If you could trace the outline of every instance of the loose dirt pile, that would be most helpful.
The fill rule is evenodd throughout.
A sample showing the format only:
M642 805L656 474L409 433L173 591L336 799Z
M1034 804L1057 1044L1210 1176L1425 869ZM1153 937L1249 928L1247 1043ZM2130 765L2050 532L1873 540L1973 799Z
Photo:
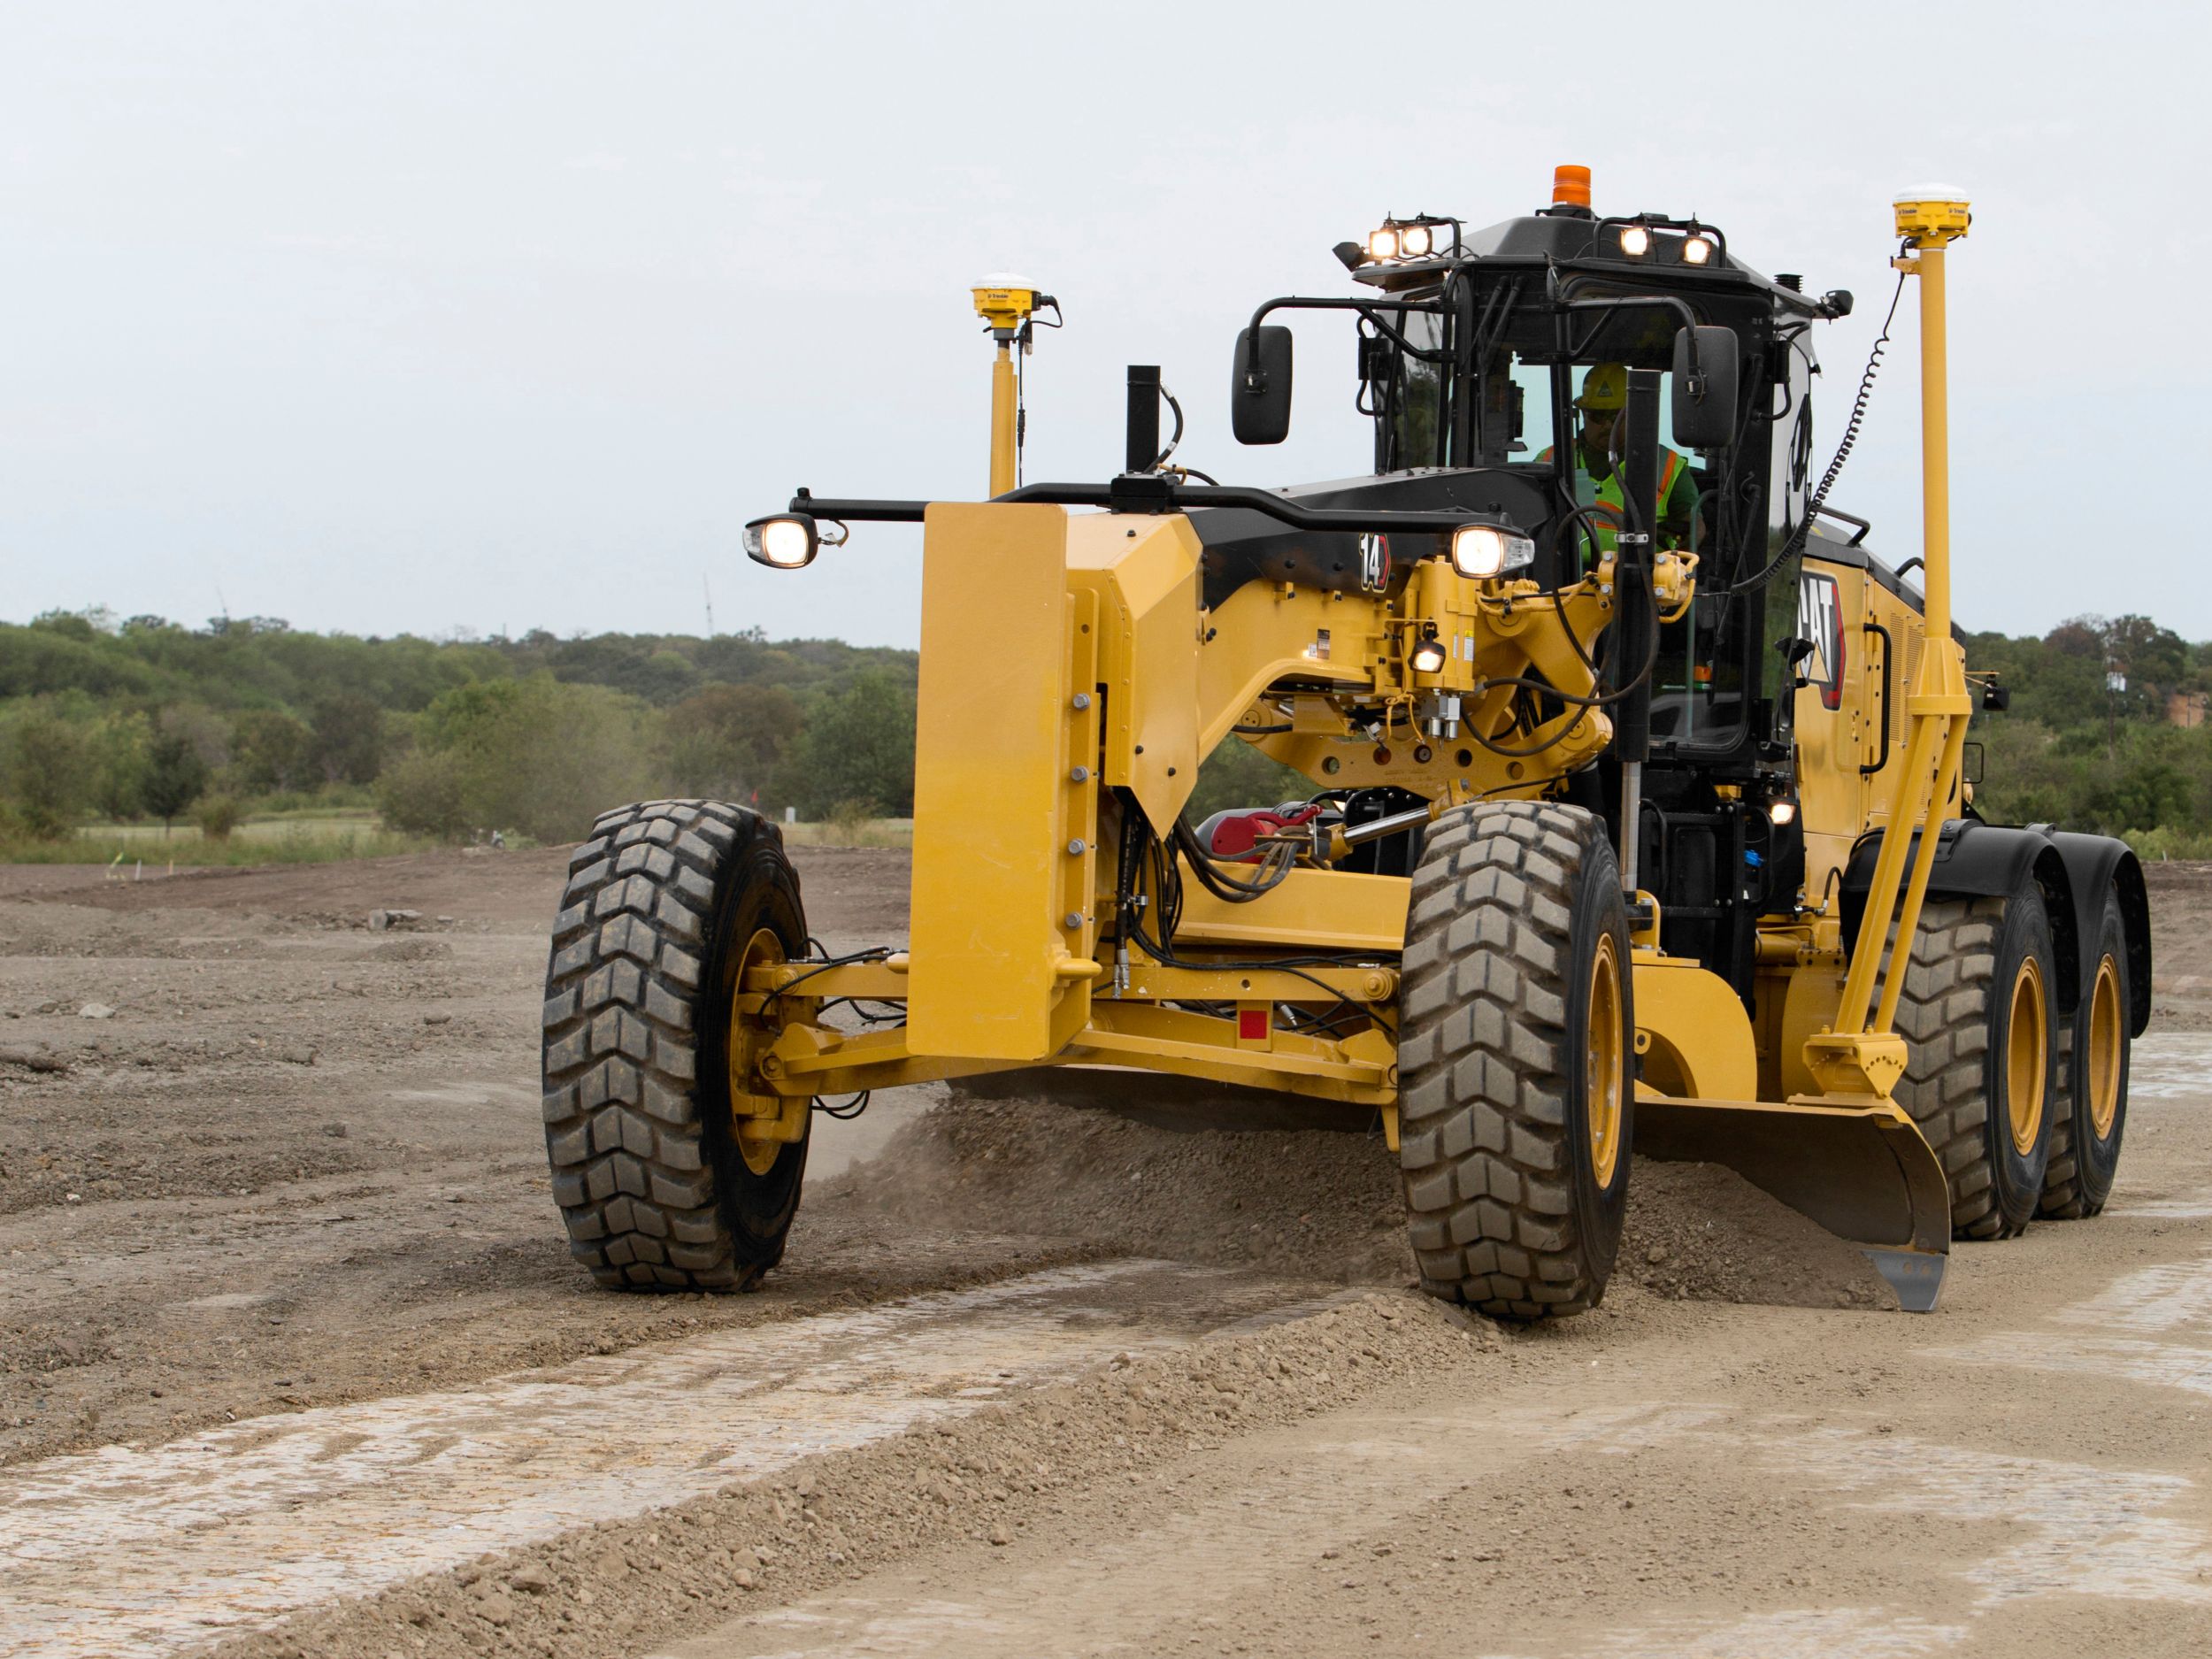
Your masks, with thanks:
M1336 1283L1405 1286L1415 1277L1394 1161L1378 1134L1314 1131L1234 1132L1158 1128L1118 1113L1042 1099L979 1100L955 1092L950 1100L898 1133L882 1154L820 1194L829 1204L865 1206L890 1229L960 1229L1081 1240L1105 1251L1217 1265L1254 1266Z
M1219 1265L1251 1266L1345 1284L1407 1286L1416 1281L1395 1161L1377 1131L1180 1129L1142 1119L1162 1115L1142 1096L1147 1079L1133 1079L1127 1110L1105 1110L1043 1098L979 1099L959 1093L899 1133L878 1159L826 1187L825 1202L872 1210L887 1225L934 1233L952 1228L1080 1240L1103 1250ZM1631 1175L1631 1208L1615 1275L1674 1299L1809 1307L1894 1306L1893 1297L1863 1254L1722 1167L1637 1160Z
M1811 1307L1896 1307L1895 1297L1863 1253L1723 1167L1700 1164L1674 1164L1637 1159L1632 1170L1630 1210L1615 1271L1615 1282L1637 1282L1659 1295L1685 1300Z

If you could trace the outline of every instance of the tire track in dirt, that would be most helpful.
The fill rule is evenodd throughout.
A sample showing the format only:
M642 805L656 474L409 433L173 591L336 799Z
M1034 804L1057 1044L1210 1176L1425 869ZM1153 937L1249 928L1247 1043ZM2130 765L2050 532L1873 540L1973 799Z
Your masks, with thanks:
M1302 1287L1165 1263L1129 1261L1033 1273L986 1288L918 1297L872 1310L804 1318L499 1378L466 1390L386 1399L250 1422L142 1451L119 1447L18 1467L0 1484L0 1655L96 1654L126 1659L178 1653L214 1635L593 1525L641 1516L787 1466L973 1410L1008 1394L1299 1302Z
M1210 1610L1262 1604L1325 1573L1354 1590L1440 1535L1434 1511L1473 1490L1488 1493L1492 1537L1477 1522L1463 1552L1472 1563L1504 1557L1504 1517L1527 1518L1525 1509L1494 1500L1514 1491L1530 1465L1570 1459L1569 1494L1603 1488L1602 1465L1655 1452L1671 1471L1732 1469L1736 1479L1810 1488L1838 1507L1885 1515L1994 1525L1990 1549L1957 1565L1958 1617L1935 1621L1896 1605L1781 1608L1727 1622L1682 1615L1593 1633L1580 1651L1597 1655L1756 1654L1762 1659L1826 1659L1839 1652L1923 1655L1964 1641L1977 1616L2006 1603L2058 1595L2096 1595L2195 1607L2212 1606L2212 1544L2203 1525L2167 1512L2198 1491L2176 1474L2120 1472L2040 1457L2000 1457L1917 1437L1838 1427L1717 1403L1609 1406L1566 1411L1544 1404L1469 1405L1366 1421L1341 1413L1266 1437L1247 1449L1259 1468L1240 1480L1187 1491L1135 1536L1054 1555L969 1586L950 1586L927 1564L907 1570L864 1594L831 1593L737 1621L707 1636L657 1650L653 1659L764 1659L764 1655L950 1654L981 1659L1169 1650L1206 1629Z

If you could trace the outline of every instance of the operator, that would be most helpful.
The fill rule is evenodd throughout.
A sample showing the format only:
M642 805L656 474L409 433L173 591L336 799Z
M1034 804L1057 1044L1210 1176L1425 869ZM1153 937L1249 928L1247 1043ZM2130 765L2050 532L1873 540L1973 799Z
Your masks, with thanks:
M1613 549L1616 533L1626 523L1622 485L1615 462L1626 437L1623 426L1627 389L1627 366L1617 362L1593 365L1575 402L1581 417L1576 449L1575 492L1577 503L1592 510L1588 526L1595 532L1600 552ZM1660 503L1659 547L1680 547L1689 541L1699 494L1687 461L1680 453L1660 446L1658 498ZM1554 451L1548 447L1536 458L1548 462Z

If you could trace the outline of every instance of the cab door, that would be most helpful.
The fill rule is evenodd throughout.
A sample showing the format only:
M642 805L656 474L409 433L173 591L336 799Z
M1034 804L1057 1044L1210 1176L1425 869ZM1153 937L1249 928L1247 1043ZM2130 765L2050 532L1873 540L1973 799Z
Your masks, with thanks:
M1868 581L1864 569L1821 559L1816 541L1808 552L1800 578L1796 637L1812 648L1801 663L1794 706L1797 787L1806 845L1806 904L1823 909L1856 837L1865 826L1869 799L1867 767L1877 760L1871 746L1878 736L1879 679L1870 684L1869 669L1880 647L1864 631Z

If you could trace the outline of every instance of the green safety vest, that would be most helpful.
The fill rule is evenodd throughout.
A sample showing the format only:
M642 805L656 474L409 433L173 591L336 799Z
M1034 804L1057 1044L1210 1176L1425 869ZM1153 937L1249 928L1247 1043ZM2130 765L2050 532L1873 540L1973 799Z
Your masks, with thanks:
M1601 480L1594 480L1583 465L1578 444L1576 452L1575 491L1578 503L1592 510L1590 526L1595 533L1600 552L1614 549L1617 532L1626 524L1623 490L1617 470ZM1684 480L1686 464L1681 454L1662 446L1657 496L1660 518L1663 520L1675 487ZM1551 460L1555 449L1548 446L1536 458L1540 463Z

